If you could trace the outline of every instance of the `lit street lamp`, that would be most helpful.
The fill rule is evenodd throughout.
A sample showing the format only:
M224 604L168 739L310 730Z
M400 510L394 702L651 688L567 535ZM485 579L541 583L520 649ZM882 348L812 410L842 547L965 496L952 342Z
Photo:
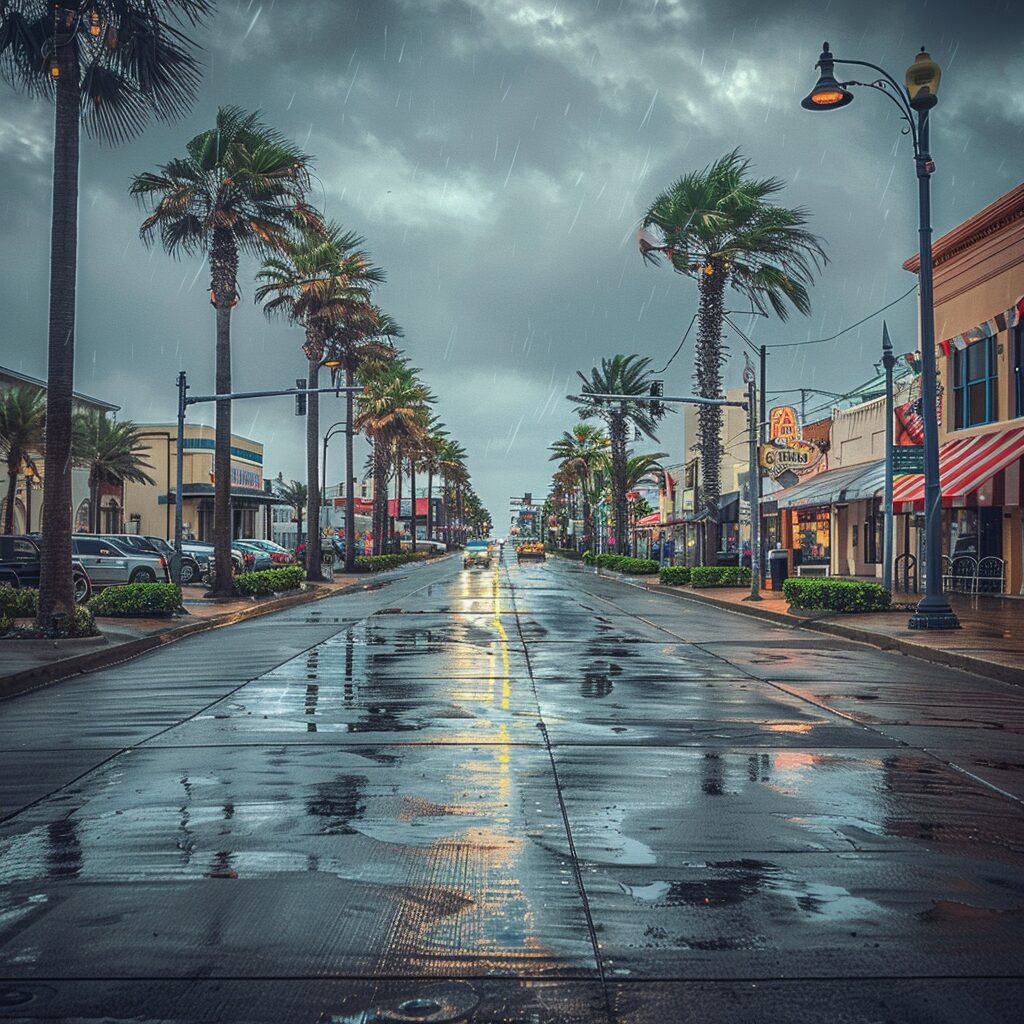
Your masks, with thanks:
M930 179L935 167L929 151L929 111L937 104L937 90L941 75L940 68L923 48L905 74L905 89L885 70L867 61L835 59L826 41L816 66L820 72L818 82L801 104L807 110L833 110L850 104L854 97L849 87L870 87L883 93L898 106L913 143L919 190L919 287L922 358L921 392L924 435L925 593L908 624L913 629L958 629L960 624L942 590L941 555L942 520L937 416L930 204ZM834 64L858 65L876 71L881 77L869 82L836 81Z

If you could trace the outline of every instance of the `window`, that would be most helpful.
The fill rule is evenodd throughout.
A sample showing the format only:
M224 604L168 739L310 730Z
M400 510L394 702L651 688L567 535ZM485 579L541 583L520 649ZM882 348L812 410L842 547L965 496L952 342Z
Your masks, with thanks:
M955 430L993 422L998 418L996 380L997 371L996 350L996 336L976 342L954 353L954 390Z
M793 564L829 564L830 558L831 516L828 506L816 508L791 510L792 541L797 557Z
M1015 416L1024 416L1024 324L1018 324L1015 328L1013 333L1015 412Z

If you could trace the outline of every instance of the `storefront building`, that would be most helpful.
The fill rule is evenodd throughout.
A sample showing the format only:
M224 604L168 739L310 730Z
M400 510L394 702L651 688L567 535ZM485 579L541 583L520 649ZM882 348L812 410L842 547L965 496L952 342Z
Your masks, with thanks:
M14 520L15 532L37 532L41 530L45 475L45 460L41 452L33 454L31 464L23 465L15 481ZM102 483L98 489L97 498L100 508L100 530L104 532L121 532L123 521L123 488L119 485ZM89 531L91 503L88 468L72 467L72 495L73 529L79 532ZM15 388L30 388L45 394L47 386L46 381L0 366L0 392ZM120 406L77 392L73 392L73 408L75 412L85 411L113 417L119 410ZM6 508L7 480L5 476L3 492L0 496L0 523L4 522Z
M933 248L936 352L940 400L940 480L944 510L943 549L946 558L994 559L989 568L1000 569L1003 593L1024 593L1024 522L1021 511L1024 504L1024 187L1023 183L936 241ZM901 477L894 491L896 508L902 512L923 511L923 476ZM920 269L917 255L903 265L914 274Z
M150 485L127 483L125 487L126 530L171 539L174 534L177 425L140 425L140 438L147 447L140 452L153 468L148 472L156 484ZM183 523L185 537L212 543L214 523L213 501L215 480L214 469L215 432L213 427L197 424L185 426L183 469ZM266 534L266 507L277 503L278 499L263 488L263 444L239 435L231 435L231 505L233 537L263 538Z

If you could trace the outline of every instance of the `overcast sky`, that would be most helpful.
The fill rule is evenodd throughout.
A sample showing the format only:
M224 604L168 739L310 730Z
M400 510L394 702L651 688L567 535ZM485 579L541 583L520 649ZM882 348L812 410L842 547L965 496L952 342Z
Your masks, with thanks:
M316 157L316 204L361 235L388 276L378 300L406 329L405 348L439 397L438 411L467 450L478 489L500 526L511 494L547 492L547 445L574 422L567 400L574 372L617 352L643 352L664 366L697 308L693 281L641 262L634 234L645 207L671 181L738 146L759 172L788 182L780 201L806 207L832 258L813 291L813 315L786 323L740 316L736 323L760 344L829 336L913 287L900 263L916 250L916 178L894 104L866 89L842 112L814 115L800 109L823 38L838 55L881 63L899 78L923 43L944 69L933 125L935 228L941 234L1021 181L1024 68L1018 53L1024 14L1019 0L869 0L294 0L223 2L204 36L207 68L199 100L186 122L157 127L118 149L83 144L76 387L122 406L124 416L150 422L174 418L174 375L184 367L197 390L212 388L214 325L205 267L146 250L136 235L141 216L126 192L130 177L180 154L188 138L209 125L219 104L256 109ZM0 364L44 377L52 109L0 86L1 266ZM299 330L267 323L252 301L254 266L243 263L233 331L234 381L242 389L288 386L304 371ZM870 376L879 347L880 318L834 343L774 351L769 361L769 390L803 386L843 392ZM303 425L281 399L236 406L235 429L265 443L267 473L303 476ZM914 296L886 312L897 352L914 348ZM671 393L692 391L692 335L665 375ZM660 447L682 458L681 417L670 418ZM728 383L738 383L743 358L734 338ZM324 426L343 415L342 403L326 401ZM329 476L340 479L339 444Z

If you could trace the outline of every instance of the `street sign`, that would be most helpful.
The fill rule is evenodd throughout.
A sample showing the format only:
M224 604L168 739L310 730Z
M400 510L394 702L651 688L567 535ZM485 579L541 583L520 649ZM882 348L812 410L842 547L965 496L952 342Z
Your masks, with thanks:
M893 476L924 474L924 452L923 445L898 445L893 447Z

